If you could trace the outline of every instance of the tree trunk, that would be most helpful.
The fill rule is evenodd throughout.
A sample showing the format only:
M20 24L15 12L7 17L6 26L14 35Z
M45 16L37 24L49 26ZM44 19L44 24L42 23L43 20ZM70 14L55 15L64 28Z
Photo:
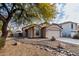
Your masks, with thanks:
M8 23L7 22L3 22L2 31L2 37L6 39L7 37L8 32L7 29Z
M2 29L2 34L0 40L0 49L5 46L5 44L8 32L7 30L8 22L3 22Z

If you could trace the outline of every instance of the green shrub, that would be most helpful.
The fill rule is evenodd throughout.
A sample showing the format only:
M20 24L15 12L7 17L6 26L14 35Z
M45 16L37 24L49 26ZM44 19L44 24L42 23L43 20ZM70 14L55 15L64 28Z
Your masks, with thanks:
M5 43L5 39L0 37L0 50L3 46L4 48Z
M73 39L79 39L79 32L77 35L76 33L73 37Z
M56 39L53 35L51 39L49 40L54 41L56 40Z

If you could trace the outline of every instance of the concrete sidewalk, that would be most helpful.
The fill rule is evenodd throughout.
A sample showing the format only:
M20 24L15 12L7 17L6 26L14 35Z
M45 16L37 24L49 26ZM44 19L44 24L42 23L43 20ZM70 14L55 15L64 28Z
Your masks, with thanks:
M64 42L71 44L79 45L79 39L75 39L69 38L59 38L56 40Z

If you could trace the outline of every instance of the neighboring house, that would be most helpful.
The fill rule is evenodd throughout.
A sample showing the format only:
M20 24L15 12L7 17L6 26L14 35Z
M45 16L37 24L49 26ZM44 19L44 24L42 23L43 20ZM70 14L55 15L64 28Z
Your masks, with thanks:
M57 24L53 24L49 25L46 29L47 31L46 32L46 36L47 38L51 38L53 35L56 39L57 38L61 37L61 30L62 32L63 28Z
M77 23L69 21L59 24L62 26L63 30L61 32L61 36L64 37L73 37L77 32Z
M22 31L18 30L14 33L13 32L13 36L16 37L23 37L23 35Z
M12 32L13 36L16 37L22 37L23 36L22 33L23 33L21 29L19 28L15 28L17 29L13 29Z
M79 23L77 26L77 31L79 31Z

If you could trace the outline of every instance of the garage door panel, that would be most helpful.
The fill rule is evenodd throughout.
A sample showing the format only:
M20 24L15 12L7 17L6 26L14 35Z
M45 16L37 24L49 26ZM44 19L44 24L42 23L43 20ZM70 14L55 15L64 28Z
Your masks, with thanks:
M52 31L48 30L47 33L46 37L47 36L49 38L51 38L53 36L56 38L60 36L59 33L60 35L59 31Z

